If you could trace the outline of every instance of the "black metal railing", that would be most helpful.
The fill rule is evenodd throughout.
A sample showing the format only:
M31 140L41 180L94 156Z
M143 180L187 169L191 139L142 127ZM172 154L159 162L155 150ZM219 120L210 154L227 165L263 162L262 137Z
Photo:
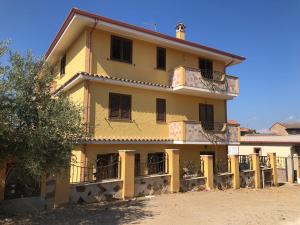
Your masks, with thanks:
M180 172L181 178L199 177L203 177L204 175L204 162L202 158L199 158L201 159L197 162L193 162L195 161L188 160L181 162L180 163Z
M116 179L120 179L121 161L118 155L119 154L109 154L108 153L109 157L99 157L94 164L93 164L89 166L84 166L84 163L82 163L72 162L71 166L70 181L71 183L88 182L98 182L103 180Z
M222 81L222 79L224 75L225 74L219 71L215 71L207 69L199 69L199 73L200 72L202 77L205 79L206 79L218 82Z
M168 154L166 153L149 153L146 162L146 175L163 174L167 174L168 172Z
M286 169L287 167L286 168L287 162L287 158L285 157L276 157L276 164L277 168L279 168Z
M225 159L223 160L218 160L215 162L214 169L214 173L217 174L226 173L230 173L231 171L231 161L229 157L226 161Z
M252 168L252 160L251 156L247 155L239 155L239 169L240 171L247 170L251 170Z
M223 122L219 122L205 121L201 121L201 125L202 127L205 131L209 131L218 132L223 131L224 125L227 124Z
M259 156L259 162L261 167L270 167L270 163L269 156Z

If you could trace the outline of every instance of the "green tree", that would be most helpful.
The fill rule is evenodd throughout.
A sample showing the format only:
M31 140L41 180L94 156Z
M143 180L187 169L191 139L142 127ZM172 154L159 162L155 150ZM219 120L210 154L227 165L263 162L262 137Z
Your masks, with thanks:
M3 60L4 53L8 54L8 62L0 64L0 160L5 160L8 158L12 158L14 162L15 168L20 176L25 176L38 177L45 173L55 173L62 168L66 168L69 164L71 155L71 150L76 141L82 134L82 128L80 108L72 103L67 96L62 94L55 96L51 93L51 87L54 77L52 70L43 59L34 57L29 50L25 56L23 56L16 52L7 51L7 42L2 42L0 45L0 56Z

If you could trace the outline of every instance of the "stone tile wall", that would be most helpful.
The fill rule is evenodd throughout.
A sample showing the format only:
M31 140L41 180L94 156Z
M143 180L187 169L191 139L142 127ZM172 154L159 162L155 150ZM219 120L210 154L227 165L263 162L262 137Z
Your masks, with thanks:
M139 177L135 178L135 196L137 197L151 195L157 195L167 193L169 193L170 189L170 175L150 175L152 176Z
M122 195L123 182L120 180L114 180L110 181L107 181L92 183L81 184L71 185L70 198L70 202L73 203L90 203L104 201L108 201L116 199L121 199Z

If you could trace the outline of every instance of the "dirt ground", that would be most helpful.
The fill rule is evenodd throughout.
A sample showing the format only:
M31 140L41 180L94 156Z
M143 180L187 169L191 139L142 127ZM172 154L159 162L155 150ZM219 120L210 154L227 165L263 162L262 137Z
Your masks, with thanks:
M106 224L110 225L119 224L137 224L188 225L193 224L202 225L285 225L300 224L300 185L285 185L278 188L268 188L261 190L245 189L221 191L209 191L161 195L150 199L145 198L123 202L116 202L104 205L94 204L75 206L71 206L50 211L23 216L13 217L8 217L0 216L0 224L42 224L46 225L51 224Z

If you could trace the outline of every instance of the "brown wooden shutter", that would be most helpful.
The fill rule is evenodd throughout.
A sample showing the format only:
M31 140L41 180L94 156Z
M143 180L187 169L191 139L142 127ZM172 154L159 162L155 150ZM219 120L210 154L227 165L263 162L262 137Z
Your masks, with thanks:
M156 117L157 121L165 122L166 120L166 100L164 99L156 99L156 111L157 111L156 115L157 115Z
M121 95L121 103L120 107L121 115L121 119L131 119L131 96L127 95Z
M115 119L120 118L120 111L119 113L120 105L120 95L118 94L110 93L109 96L109 118L111 118Z

